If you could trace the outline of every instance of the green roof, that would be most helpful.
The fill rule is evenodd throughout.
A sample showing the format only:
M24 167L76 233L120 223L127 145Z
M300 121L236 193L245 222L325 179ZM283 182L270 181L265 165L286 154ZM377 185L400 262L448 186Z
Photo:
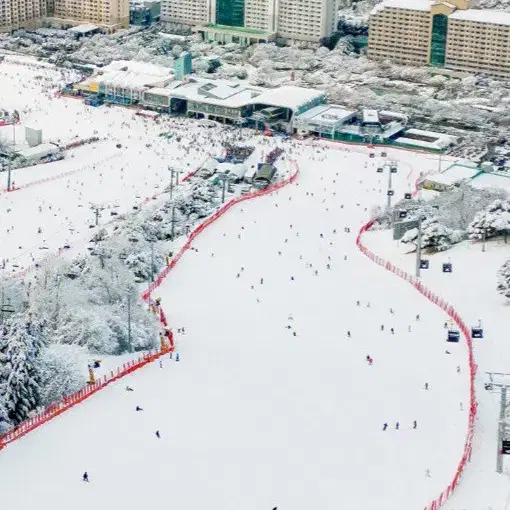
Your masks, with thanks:
M261 30L251 29L243 27L220 25L210 23L204 26L208 28L212 28L216 30L223 31L221 30L228 31L243 32L248 34L265 35L269 33Z

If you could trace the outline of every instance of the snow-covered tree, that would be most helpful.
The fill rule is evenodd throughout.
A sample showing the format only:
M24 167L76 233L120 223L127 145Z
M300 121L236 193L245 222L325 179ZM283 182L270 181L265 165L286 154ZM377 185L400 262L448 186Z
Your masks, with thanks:
M37 359L42 347L39 335L40 325L28 322L23 314L17 314L4 323L4 334L0 339L0 398L6 411L9 421L14 424L19 423L29 417L29 413L38 407L41 403L40 388L40 374Z
M510 260L507 260L498 271L497 276L498 281L497 286L497 291L505 297L510 298Z
M40 389L41 405L46 407L52 403L61 400L63 396L71 394L82 388L86 383L86 373L82 365L84 359L86 359L86 349L73 345L62 345L54 344L42 349L38 359L39 364L38 368L40 373Z
M497 199L484 210L477 213L469 226L468 230L469 238L473 240L477 240L486 239L502 235L507 232L510 227L510 201L502 200Z
M438 218L430 218L422 221L422 248L429 248L435 251L444 251L450 248L452 244L460 242L464 235L462 231L455 231L439 223ZM401 240L402 243L412 243L417 241L418 233L418 228L408 230Z

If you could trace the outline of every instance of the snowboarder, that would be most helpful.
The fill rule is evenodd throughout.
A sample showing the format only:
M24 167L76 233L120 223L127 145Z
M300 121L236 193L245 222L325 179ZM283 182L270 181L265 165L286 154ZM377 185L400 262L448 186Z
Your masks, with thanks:
M159 367L162 368L163 368L163 365L162 360L159 360Z
M411 332L411 327L409 324L408 328L408 332Z
M175 361L177 362L180 361L179 353L176 353Z
M392 314L393 316L394 312L392 308L390 308L389 312L390 310L390 314Z
M415 419L413 422L413 429L417 429L417 422Z
M135 410L138 411L143 411L143 409L139 406L137 405Z
M388 424L386 423L383 424L383 429L381 430L385 431L388 427Z
M161 438L159 430L158 429L155 433L156 437L159 439Z
M351 338L351 332L349 331L347 331L347 337L350 338Z
M428 468L425 473L426 478L427 477L431 477L430 471Z
M384 325L381 325L381 331L384 331Z
M393 327L391 328L390 329L391 334L394 334L394 328Z
M134 391L132 387L128 386L126 386L126 391L127 391L131 392Z
M457 373L460 373L461 371L461 370L460 366L457 366Z
M429 388L429 384L427 381L425 384L425 390L428 390Z
M418 313L416 316L416 321L420 321L420 316Z
M84 482L89 482L89 480L88 473L86 472L83 473L83 478L82 478Z
M359 299L356 303L357 306L360 306L360 302Z
M396 422L395 429L398 430L399 430L400 425L399 422Z
M264 283L264 279L262 278L260 278L260 284L263 284Z

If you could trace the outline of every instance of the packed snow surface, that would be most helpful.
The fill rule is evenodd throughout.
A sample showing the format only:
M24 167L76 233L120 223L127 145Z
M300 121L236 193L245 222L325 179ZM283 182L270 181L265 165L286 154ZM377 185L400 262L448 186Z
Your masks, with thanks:
M382 159L369 157L367 149L319 148L308 143L286 143L287 159L295 159L300 167L299 181L275 194L238 205L202 234L157 292L173 329L185 327L185 334L177 334L178 362L168 357L99 392L90 399L8 447L0 455L0 494L4 508L53 510L174 506L182 510L279 508L298 510L347 508L401 510L423 507L450 483L462 452L468 422L467 407L460 404L468 398L467 353L464 344L446 345L445 314L402 281L362 256L355 247L356 230L369 218L372 206L386 204L387 175L375 172ZM68 234L66 220L85 228L90 217L81 212L87 200L107 199L127 209L137 200L169 181L163 175L169 159L177 157L183 166L196 162L210 150L219 151L216 128L200 136L196 125L173 126L189 143L176 143L165 153L145 145L162 143L153 125L135 118L128 110L87 107L74 100L54 99L33 104L26 117L46 123L49 137L71 134L90 136L95 129L109 138L92 149L80 149L56 171L53 164L18 173L17 181L55 175L82 163L90 168L72 179L62 179L0 196L2 216L8 206L13 211L14 232L2 235L6 252L14 257L17 245L35 246L37 225L48 233L46 242L57 246ZM399 172L393 179L397 197L408 191L419 173L437 168L435 157L390 150L388 156L398 160ZM27 84L18 96L12 86L4 107L23 107L21 98L34 92ZM0 79L27 72L23 67L0 67ZM252 138L261 151L277 143L259 136ZM131 184L120 178L122 167ZM127 148L116 153L116 142ZM91 482L81 482L86 470Z

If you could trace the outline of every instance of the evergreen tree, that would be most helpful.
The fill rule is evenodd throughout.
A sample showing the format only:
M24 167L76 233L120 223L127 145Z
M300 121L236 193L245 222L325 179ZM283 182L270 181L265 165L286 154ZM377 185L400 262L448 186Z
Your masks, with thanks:
M26 322L24 316L20 314L5 322L5 334L0 340L1 365L0 370L0 398L6 411L9 422L15 425L29 417L29 413L40 405L40 374L37 367L38 363L37 358L42 346L39 334L39 326L31 322Z
M499 270L497 274L498 282L497 287L497 291L505 297L510 298L510 260L507 260Z

